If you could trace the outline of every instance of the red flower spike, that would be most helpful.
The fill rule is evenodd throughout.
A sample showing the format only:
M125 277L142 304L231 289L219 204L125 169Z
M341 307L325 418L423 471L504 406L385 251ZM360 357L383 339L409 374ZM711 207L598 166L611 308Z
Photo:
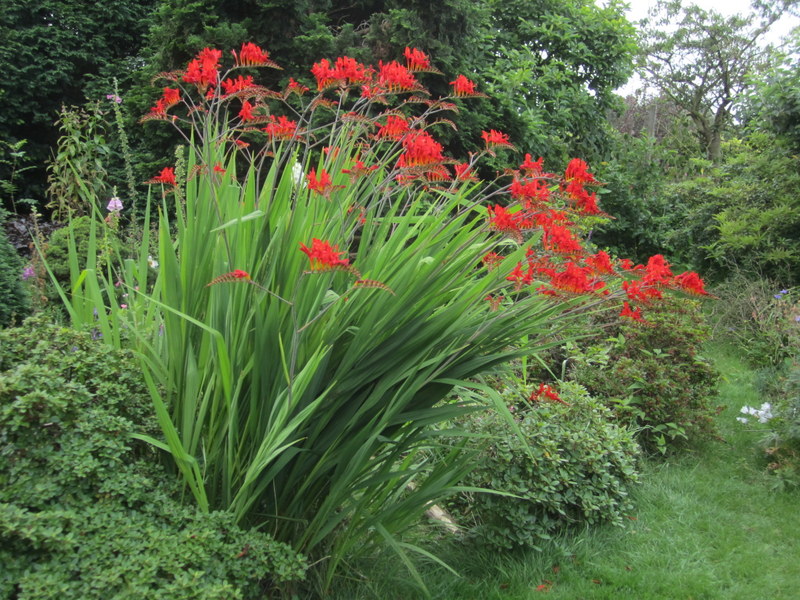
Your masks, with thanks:
M493 270L496 266L504 260L504 257L494 252L488 252L482 259L482 263L489 271Z
M256 120L257 118L253 111L254 106L248 101L246 100L242 102L242 107L238 115L244 122Z
M544 159L541 156L537 161L533 161L531 154L525 154L525 160L520 166L520 170L525 171L527 176L533 177L538 176L542 174L543 164Z
M459 181L477 181L477 177L475 177L471 169L471 165L468 163L458 163L453 165L455 173L456 179Z
M548 203L550 199L550 191L545 182L540 179L522 180L515 178L512 182L509 189L510 194L515 200L520 201L527 210L541 209L543 205Z
M652 286L667 286L672 283L673 275L668 263L662 255L653 255L648 261L642 281L645 285Z
M405 151L399 158L397 166L401 168L425 166L440 163L444 161L444 157L442 153L443 149L442 145L435 141L431 135L424 131L415 131L405 136L402 140L402 145Z
M674 280L675 284L682 290L691 294L702 296L710 296L710 294L705 290L703 281L696 272L685 272L675 276Z
M574 158L569 162L565 172L565 179L568 181L576 181L581 184L586 183L598 183L592 173L588 172L588 164L580 158Z
M222 55L220 50L204 48L188 65L183 77L184 82L196 85L200 90L204 90L208 87L216 84L218 77L219 61Z
M639 307L632 309L628 302L624 300L623 304L623 308L620 313L620 317L629 318L637 322L645 322L641 314L641 310Z
M468 79L463 75L459 75L455 80L449 83L453 86L453 95L457 97L472 97L483 96L483 94L478 93L475 88L475 83Z
M411 130L408 121L403 117L389 114L387 118L386 124L379 127L376 137L380 140L391 140L398 141Z
M527 272L523 271L522 263L518 263L506 278L506 280L514 282L516 291L519 291L523 286L530 285L533 281L532 273L528 268Z
M235 51L231 51L234 57L236 67L249 66L268 66L278 68L276 64L269 59L269 53L251 42L245 42L242 46L238 56Z
M564 264L565 270L560 272L554 272L550 280L551 287L559 292L563 292L572 295L578 295L589 294L600 291L606 284L594 277L592 271L587 267L580 267L571 261Z
M265 127L263 129L272 140L289 140L297 137L299 131L297 122L288 119L284 116L275 117L274 115L270 115L270 123Z
M167 167L162 170L159 175L156 176L145 182L147 184L161 184L170 185L174 187L177 186L177 183L173 167Z
M412 72L426 71L430 73L431 67L429 57L423 52L415 48L411 49L407 46L404 51L404 55L406 59L406 65L408 70Z
M494 312L498 310L503 300L503 296L498 295L498 296L489 295L484 299L490 304L490 312Z
M351 178L351 182L358 178L366 175L373 171L377 170L380 167L377 165L372 165L368 167L364 165L363 161L357 160L355 164L349 169L342 169L342 174L349 174Z
M307 185L309 189L329 199L331 192L337 189L341 189L345 186L335 186L333 185L329 175L325 169L321 169L318 178L317 176L316 169L312 169L310 173L307 176Z
M556 391L550 386L541 382L537 391L532 392L529 399L533 402L547 401L556 402L569 406L571 405L562 400Z
M377 76L379 86L392 93L414 91L419 91L421 87L413 75L407 68L396 61L392 61L385 64L379 60L379 68Z
M236 79L226 79L221 82L221 85L224 91L224 97L238 92L251 90L256 87L253 81L253 76L242 77L240 74Z
M248 273L242 270L237 269L231 272L223 274L215 278L205 286L208 287L219 283L230 282L250 281L251 277Z
M600 251L595 254L587 256L583 261L596 273L602 275L615 273L609 254L604 251Z
M579 242L566 227L558 225L552 225L545 231L542 239L545 249L553 252L570 255L575 254L579 254L583 252L583 248Z
M306 254L310 260L310 270L313 272L320 272L338 269L352 270L348 258L341 258L340 255L345 253L339 251L337 246L333 246L328 242L313 237L311 247L307 247L304 243L300 243L300 250Z
M486 146L486 150L493 154L494 149L498 147L504 147L512 149L516 149L514 145L510 143L508 134L506 134L492 129L488 132L484 131L481 134Z
M305 93L309 91L309 88L299 83L290 77L289 82L284 94L287 98L289 94L294 93L300 96L304 95Z

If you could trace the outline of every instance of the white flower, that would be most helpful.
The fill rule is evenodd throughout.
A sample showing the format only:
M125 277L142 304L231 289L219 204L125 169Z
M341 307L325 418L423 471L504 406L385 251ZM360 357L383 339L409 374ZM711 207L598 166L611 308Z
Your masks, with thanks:
M305 177L301 163L295 162L292 169L292 176L294 184L298 186L306 187Z
M151 268L155 269L158 268L159 264L151 255L148 255L148 264Z
M743 417L736 417L736 420L744 424L746 424L749 422L747 418Z
M119 212L123 210L123 206L121 200L117 197L112 197L109 202L106 209L110 212Z

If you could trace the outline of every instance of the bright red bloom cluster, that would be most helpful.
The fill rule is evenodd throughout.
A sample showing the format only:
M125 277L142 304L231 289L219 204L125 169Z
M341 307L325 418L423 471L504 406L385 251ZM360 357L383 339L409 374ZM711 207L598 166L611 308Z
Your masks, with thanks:
M184 82L197 85L200 90L204 90L210 86L216 85L218 77L219 62L222 56L222 52L220 50L205 48L197 55L197 57L188 63L187 69L183 77Z
M250 42L243 44L238 55L235 51L231 51L235 60L235 66L239 67L244 66L277 66L269 58L269 53L265 51L258 46Z
M481 134L485 143L486 149L491 153L495 147L505 147L513 149L516 148L510 143L508 134L506 134L493 129L488 132L483 130Z
M167 87L165 87L161 97L151 109L148 115L148 118L167 118L167 110L180 102L180 90Z
M253 81L253 76L242 77L240 74L236 79L226 79L221 82L221 85L224 91L224 95L229 95L244 91L250 91L256 87Z
M270 115L270 123L265 127L263 129L271 139L282 140L288 140L297 136L298 132L298 122L290 120L284 116L275 117L275 115Z
M379 61L378 83L380 87L390 92L413 91L421 88L410 70L396 61L392 61L385 64L381 61Z
M407 46L404 51L404 55L406 59L406 66L408 71L417 72L431 72L432 69L429 57L423 52L415 48L411 49Z
M226 282L247 281L252 280L248 272L239 269L221 275L215 278L205 286L208 287L217 284Z
M328 242L313 237L311 247L307 247L304 243L300 243L300 250L306 254L310 260L310 267L311 271L317 272L350 267L349 260L340 256L345 253L339 251L337 246L333 246Z
M369 82L371 79L371 74L365 66L354 59L350 57L345 56L337 58L333 67L327 59L323 59L313 65L311 71L317 81L318 90L321 91L329 87L340 85L344 86L349 85Z
M146 182L146 183L151 184L164 184L173 186L177 186L176 178L173 167L168 167L163 169L159 174Z
M410 131L410 127L408 121L401 116L389 114L385 125L380 126L376 135L377 139L398 141Z
M546 401L557 402L569 405L564 401L563 401L555 390L550 386L541 382L537 391L533 391L529 399L533 402Z
M455 80L449 83L453 86L453 95L459 97L463 97L476 96L477 94L475 83L470 80L463 75L459 75Z
M413 131L403 137L401 143L404 151L400 156L398 160L397 166L401 168L426 166L440 163L444 161L443 150L442 145L435 141L431 135L424 131Z
M344 186L334 186L329 175L325 169L320 169L319 178L317 176L316 169L312 169L310 173L307 176L307 184L309 189L327 198L329 198L332 191L339 189Z

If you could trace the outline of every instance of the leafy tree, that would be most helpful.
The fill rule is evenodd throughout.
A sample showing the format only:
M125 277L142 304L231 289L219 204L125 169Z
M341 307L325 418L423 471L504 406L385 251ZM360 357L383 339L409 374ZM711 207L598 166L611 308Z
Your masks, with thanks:
M369 64L401 58L405 46L416 47L430 54L440 71L465 74L493 99L469 100L469 110L459 118L460 132L437 131L451 154L463 156L479 147L481 130L493 128L509 133L514 140L525 140L520 149L560 162L576 154L591 160L608 145L604 113L618 102L612 91L626 81L632 70L635 30L625 19L620 1L614 0L604 9L590 0L479 0L446 0L436 3L413 0L358 0L346 3L327 0L282 1L162 0L148 46L148 59L154 71L171 69L183 64L204 46L233 47L250 40L269 49L273 59L291 73L307 72L313 62L346 54ZM434 95L448 93L450 83L444 78L429 77L425 82ZM287 76L276 72L277 81Z
M721 144L723 133L732 122L734 101L748 87L748 78L762 63L764 55L759 42L775 21L795 4L797 0L754 1L752 15L726 17L712 10L707 11L695 5L685 5L679 0L660 0L651 14L642 24L642 48L644 77L648 81L689 115L697 136L709 159L718 163L721 158Z
M45 163L58 136L54 122L61 105L80 105L88 97L97 99L113 91L110 82L113 77L123 78L137 66L134 60L149 25L148 20L156 0L121 0L111 3L98 3L73 0L6 0L0 4L0 69L3 74L0 84L0 98L4 106L0 116L0 137L12 143L29 140L25 148L36 169L26 174L26 185L16 193L20 197L43 198L45 185ZM7 165L0 163L0 180L8 180L10 176Z

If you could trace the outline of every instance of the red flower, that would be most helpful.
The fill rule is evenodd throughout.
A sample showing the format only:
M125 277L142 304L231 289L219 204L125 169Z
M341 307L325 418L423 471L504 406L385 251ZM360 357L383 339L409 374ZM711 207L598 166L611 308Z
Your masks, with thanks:
M475 96L477 93L475 87L475 83L466 78L464 75L459 75L455 80L449 83L453 86L453 95L459 97Z
M407 68L396 61L392 61L385 64L381 61L379 63L378 80L378 84L390 92L413 91L420 87L414 76Z
M226 79L221 82L221 84L224 90L224 96L251 89L255 87L252 76L243 77L240 75L234 79Z
M506 134L492 129L488 132L482 131L482 137L486 145L486 149L490 151L499 146L507 147L513 149L514 147L509 140L509 136Z
M211 85L215 85L218 77L219 61L222 55L220 50L205 48L188 64L186 71L183 76L183 81L197 85L201 90Z
M456 179L462 181L477 181L477 178L474 176L469 163L458 163L453 165L455 171Z
M522 202L523 206L529 210L540 207L549 201L550 197L550 191L544 181L540 179L534 179L526 181L515 178L512 182L509 190L512 197L516 200Z
M368 167L360 160L356 160L356 163L349 169L342 169L342 173L351 175L351 180L354 180L359 177L364 176L373 171L377 170L380 167L377 165L372 165Z
M488 252L482 259L483 264L490 271L496 267L499 263L503 261L504 257L494 252Z
M415 48L411 49L406 47L404 51L404 55L406 59L406 63L408 71L431 71L431 66L429 58L425 53Z
M595 278L591 270L587 267L580 267L572 262L567 262L565 265L565 270L561 272L555 272L551 277L551 285L556 289L562 292L580 295L595 292L606 286L605 283Z
M341 268L346 268L350 267L348 259L339 257L344 253L339 251L337 246L332 246L329 242L313 238L312 243L310 248L300 242L300 249L309 257L311 270L317 272Z
M332 191L343 188L345 186L336 186L332 185L332 181L328 173L323 169L320 170L319 178L317 178L316 170L313 168L307 177L307 184L309 189L327 198L329 198Z
M568 182L573 180L579 183L597 183L592 173L588 172L588 164L580 158L574 158L569 162L565 172L565 178Z
M704 289L704 283L697 273L693 272L685 272L678 275L674 278L675 283L683 290L689 293L697 295L706 296L711 295Z
M309 88L299 83L290 77L289 82L286 89L286 94L295 93L300 96L309 91Z
M648 261L642 281L646 285L650 286L661 285L665 286L671 284L673 276L668 263L662 255L653 255Z
M658 288L646 285L639 281L624 281L622 287L629 299L632 300L646 303L653 299L661 299L663 296L661 292Z
M582 253L583 249L580 243L566 227L558 225L551 225L544 233L542 240L545 248L549 251L566 254L577 254Z
M387 120L385 125L380 126L376 136L379 139L383 139L400 140L404 135L410 131L410 127L406 119L400 116L392 115L391 114L387 116Z
M248 101L246 100L242 102L242 107L238 115L243 121L251 121L257 119L256 115L254 115L253 110L254 106Z
M614 269L609 254L604 251L600 251L595 254L587 256L584 261L596 274L614 274Z
M490 228L503 233L513 233L518 234L520 230L519 217L514 213L508 212L505 207L498 205L488 205L487 209L489 216L489 222Z
M173 186L177 186L177 183L173 167L167 167L162 170L159 175L147 181L146 183L151 184L155 184L159 183Z
M531 394L530 401L535 402L541 401L543 400L562 403L568 406L570 405L562 400L556 391L550 386L541 382L539 388Z
M231 51L235 60L235 66L275 66L273 62L269 58L269 53L258 46L250 42L246 42L242 46L238 56L235 51Z
M524 162L520 165L520 169L527 172L525 173L529 176L534 176L541 175L543 167L543 162L544 160L541 156L537 161L533 161L531 154L527 153Z
M645 322L641 314L641 310L638 306L635 310L632 309L627 301L623 301L623 308L620 313L620 317L624 317L629 318L637 322Z
M417 131L408 134L402 140L402 145L405 151L399 158L398 162L398 166L402 168L409 167L414 167L437 164L445 160L442 153L443 149L442 145L435 141L431 135L424 131Z
M351 57L344 56L336 59L334 74L335 78L349 84L353 84L366 82L370 80L370 75L366 67Z
M288 140L294 138L298 132L298 125L296 121L289 120L284 116L275 117L275 115L270 115L270 123L265 127L263 129L271 139Z
M530 285L533 281L532 273L530 267L526 273L523 269L522 263L518 263L505 280L511 281L515 283L515 289L519 290L526 285Z

